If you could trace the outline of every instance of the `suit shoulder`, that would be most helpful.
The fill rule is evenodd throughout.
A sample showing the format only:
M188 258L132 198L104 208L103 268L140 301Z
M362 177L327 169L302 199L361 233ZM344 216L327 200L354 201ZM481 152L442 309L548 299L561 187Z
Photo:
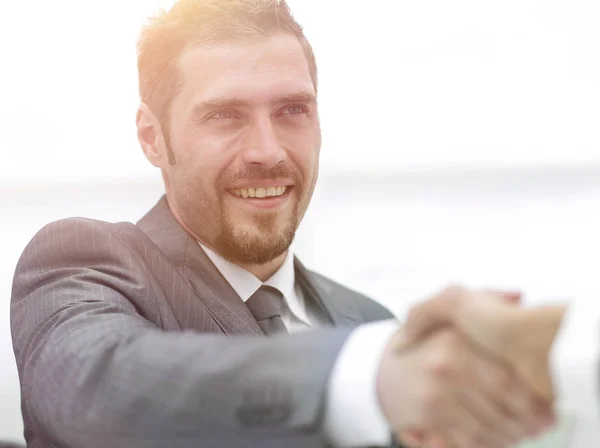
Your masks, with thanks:
M44 265L48 262L62 260L66 262L106 256L117 248L131 247L131 240L136 238L136 233L141 235L141 231L132 223L112 223L86 218L67 218L51 222L40 229L27 244L20 258L18 266L27 265L32 263Z
M352 301L364 317L366 321L376 321L394 318L393 314L385 307L375 300L363 294L349 288L321 274L311 271L310 272L314 280L325 290L342 297L346 300Z
M131 227L136 227L135 224L128 222L113 223L96 219L80 217L69 217L50 222L41 228L36 235L40 234L56 232L65 232L63 231L78 233L94 233L98 234L103 233L119 233Z
M85 218L67 218L49 223L39 230L24 249L16 265L13 278L12 300L15 302L41 288L46 288L66 278L76 279L102 278L103 283L109 279L126 280L134 283L142 266L142 258L135 253L135 240L141 240L141 231L130 223L120 223L116 224Z

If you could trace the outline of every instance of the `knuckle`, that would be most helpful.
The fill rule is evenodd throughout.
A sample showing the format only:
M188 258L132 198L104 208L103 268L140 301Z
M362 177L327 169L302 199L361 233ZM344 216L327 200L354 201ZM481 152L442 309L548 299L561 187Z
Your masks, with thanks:
M500 391L504 393L509 392L513 389L515 384L513 380L509 374L500 370L494 371L489 373L491 373L489 377L491 382L491 387Z
M413 326L420 321L423 314L423 305L419 304L410 309L407 315L405 326L409 327Z
M490 433L484 434L479 435L473 443L472 447L486 447L495 448L507 447L511 446L500 441Z
M458 334L454 331L445 329L447 330L442 330L438 332L436 345L443 350L450 350L454 349L458 346L460 342L460 338Z
M455 376L460 374L462 367L461 342L459 338L455 333L449 331L439 335L435 349L430 357L427 367L429 372L437 377L444 376L442 377Z
M466 433L464 437L465 446L470 447L477 447L482 446L482 441L483 443L482 437L477 433Z
M428 420L434 420L437 411L443 404L443 395L441 389L436 387L429 387L423 391L421 399L422 406L424 417Z
M463 349L464 345L460 337L456 332L452 331L444 331L440 336L438 341L439 345L438 347L440 352L443 356L448 357L452 359L456 359L460 356Z
M446 353L442 353L431 361L429 368L430 373L436 378L445 377L450 377L454 376L458 373L458 369L455 361Z
M460 285L456 284L451 284L445 288L442 294L445 296L456 297L462 297L467 292L466 288Z

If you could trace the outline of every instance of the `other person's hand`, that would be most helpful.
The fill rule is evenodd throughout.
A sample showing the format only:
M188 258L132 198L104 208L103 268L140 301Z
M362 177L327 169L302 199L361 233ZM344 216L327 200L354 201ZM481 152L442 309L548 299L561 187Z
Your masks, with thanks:
M389 344L383 357L378 377L378 394L383 411L394 431L406 445L426 441L428 447L468 448L483 447L507 447L529 436L535 436L551 424L553 416L549 407L532 393L530 388L520 380L511 369L497 362L451 328L443 328L406 345L404 330L400 330Z
M553 402L553 389L548 364L549 353L565 311L565 306L550 306L527 309L518 306L499 295L484 292L470 291L460 287L451 287L429 300L414 307L410 312L404 328L405 334L405 343L409 345L428 336L440 328L452 327L468 338L481 349L507 363L543 398L549 402Z

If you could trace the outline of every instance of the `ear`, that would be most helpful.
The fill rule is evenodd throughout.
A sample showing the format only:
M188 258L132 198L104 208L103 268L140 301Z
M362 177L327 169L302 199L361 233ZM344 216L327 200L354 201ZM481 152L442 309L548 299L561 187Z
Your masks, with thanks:
M168 163L168 153L164 135L159 121L155 115L145 103L141 103L136 114L136 123L138 140L147 159L155 166L161 168L165 167Z

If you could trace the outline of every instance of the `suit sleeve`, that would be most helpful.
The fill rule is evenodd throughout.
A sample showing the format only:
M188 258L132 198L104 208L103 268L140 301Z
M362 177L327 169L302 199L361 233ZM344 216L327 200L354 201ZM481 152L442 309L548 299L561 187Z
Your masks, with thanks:
M352 329L332 329L292 335L281 338L231 337L190 332L170 333L161 330L144 318L128 296L133 291L140 300L155 301L150 285L153 281L130 248L108 224L87 220L61 220L42 229L27 246L16 268L11 306L11 329L21 383L23 407L36 433L42 434L59 447L146 447L251 446L280 447L283 440L291 446L322 446L322 417L327 383L336 358Z

